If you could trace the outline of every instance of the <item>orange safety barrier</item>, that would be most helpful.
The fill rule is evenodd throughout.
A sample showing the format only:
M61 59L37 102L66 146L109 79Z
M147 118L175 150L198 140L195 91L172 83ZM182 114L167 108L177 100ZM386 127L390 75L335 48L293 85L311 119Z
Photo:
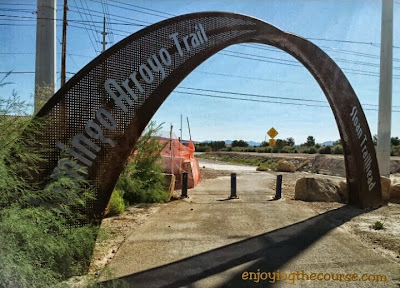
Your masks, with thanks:
M182 180L181 176L183 172L188 172L188 188L192 188L196 186L199 182L201 178L200 170L198 162L194 155L195 147L193 141L189 141L187 146L180 143L178 139L172 139L160 138L161 142L167 144L161 152L162 159L164 166L164 173L174 174L176 177L175 189L180 189Z

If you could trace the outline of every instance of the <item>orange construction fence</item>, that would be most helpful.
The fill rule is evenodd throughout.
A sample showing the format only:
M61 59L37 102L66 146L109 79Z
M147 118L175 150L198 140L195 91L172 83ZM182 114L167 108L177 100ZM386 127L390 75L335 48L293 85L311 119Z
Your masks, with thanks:
M162 159L164 166L164 173L174 174L176 177L175 189L181 189L181 176L183 172L188 172L188 188L192 188L196 186L199 182L201 178L200 170L198 162L194 155L195 147L193 141L189 141L187 146L183 145L178 139L171 139L160 138L160 141L166 144L164 148L161 152Z

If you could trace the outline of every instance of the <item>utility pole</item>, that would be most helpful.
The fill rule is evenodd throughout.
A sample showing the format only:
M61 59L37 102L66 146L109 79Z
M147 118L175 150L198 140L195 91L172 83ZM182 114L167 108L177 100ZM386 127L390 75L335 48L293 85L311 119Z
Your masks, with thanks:
M180 136L181 142L183 140L182 135L182 113L180 116Z
M66 82L66 46L67 36L66 38L67 32L67 17L68 5L67 1L69 0L64 0L63 15L63 22L62 41L62 52L61 71L61 86L63 86Z
M187 116L187 121L189 133L189 138L190 142L192 139L191 138L191 134L189 120Z
M103 36L103 41L101 42L103 46L103 49L102 51L103 53L106 49L106 44L109 44L106 41L106 35L109 33L106 33L106 18L104 15L103 20L103 32L101 33Z
M56 0L37 0L37 18L36 41L35 77L35 91L34 108L35 114L49 98L54 95L56 88Z
M391 126L392 92L392 74L393 52L393 0L383 0L382 3L381 40L380 71L379 100L378 129L377 155L380 174L387 177L390 176L390 156Z

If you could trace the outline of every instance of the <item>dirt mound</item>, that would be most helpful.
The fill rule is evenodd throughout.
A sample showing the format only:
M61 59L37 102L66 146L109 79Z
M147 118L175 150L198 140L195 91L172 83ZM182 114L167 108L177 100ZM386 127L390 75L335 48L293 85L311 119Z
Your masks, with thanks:
M216 159L229 157L240 160L248 160L264 162L270 160L277 162L280 160L284 159L289 163L299 168L298 171L302 171L342 177L346 177L344 158L342 155L310 154L270 154L262 153L240 152L212 152L212 155L216 157ZM399 157L391 158L391 174L400 173L400 161Z
M325 155L316 155L312 162L311 172L315 173L324 174L335 176L346 177L344 159L342 158L336 158L338 157L333 158Z

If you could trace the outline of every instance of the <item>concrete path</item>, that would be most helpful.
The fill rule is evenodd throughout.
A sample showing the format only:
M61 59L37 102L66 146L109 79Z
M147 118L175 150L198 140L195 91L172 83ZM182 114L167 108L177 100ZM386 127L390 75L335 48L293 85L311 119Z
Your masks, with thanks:
M201 160L197 161L199 162L199 166L202 167L217 170L221 170L228 171L236 173L245 171L250 172L256 172L256 167L253 166L237 165L222 163L214 161L201 159Z
M305 203L283 199L276 201L270 201L275 192L265 187L272 187L276 176L263 172L247 172L241 173L237 180L239 200L226 200L230 193L230 177L224 177L203 181L195 188L188 191L189 199L168 203L158 213L154 214L142 225L134 231L118 251L108 267L113 277L102 275L101 280L121 278L129 283L129 287L298 287L400 287L400 265L376 253L363 245L339 225L364 212L362 210L347 206L319 215ZM389 282L346 281L350 276L341 276L343 281L296 280L312 277L311 273L333 273L350 274L357 273L360 278L364 273L386 275ZM280 280L275 283L263 272L277 272L282 279L285 272L291 280ZM246 272L254 272L252 281ZM109 280L104 283L112 284L113 280ZM323 275L327 278L331 275Z

